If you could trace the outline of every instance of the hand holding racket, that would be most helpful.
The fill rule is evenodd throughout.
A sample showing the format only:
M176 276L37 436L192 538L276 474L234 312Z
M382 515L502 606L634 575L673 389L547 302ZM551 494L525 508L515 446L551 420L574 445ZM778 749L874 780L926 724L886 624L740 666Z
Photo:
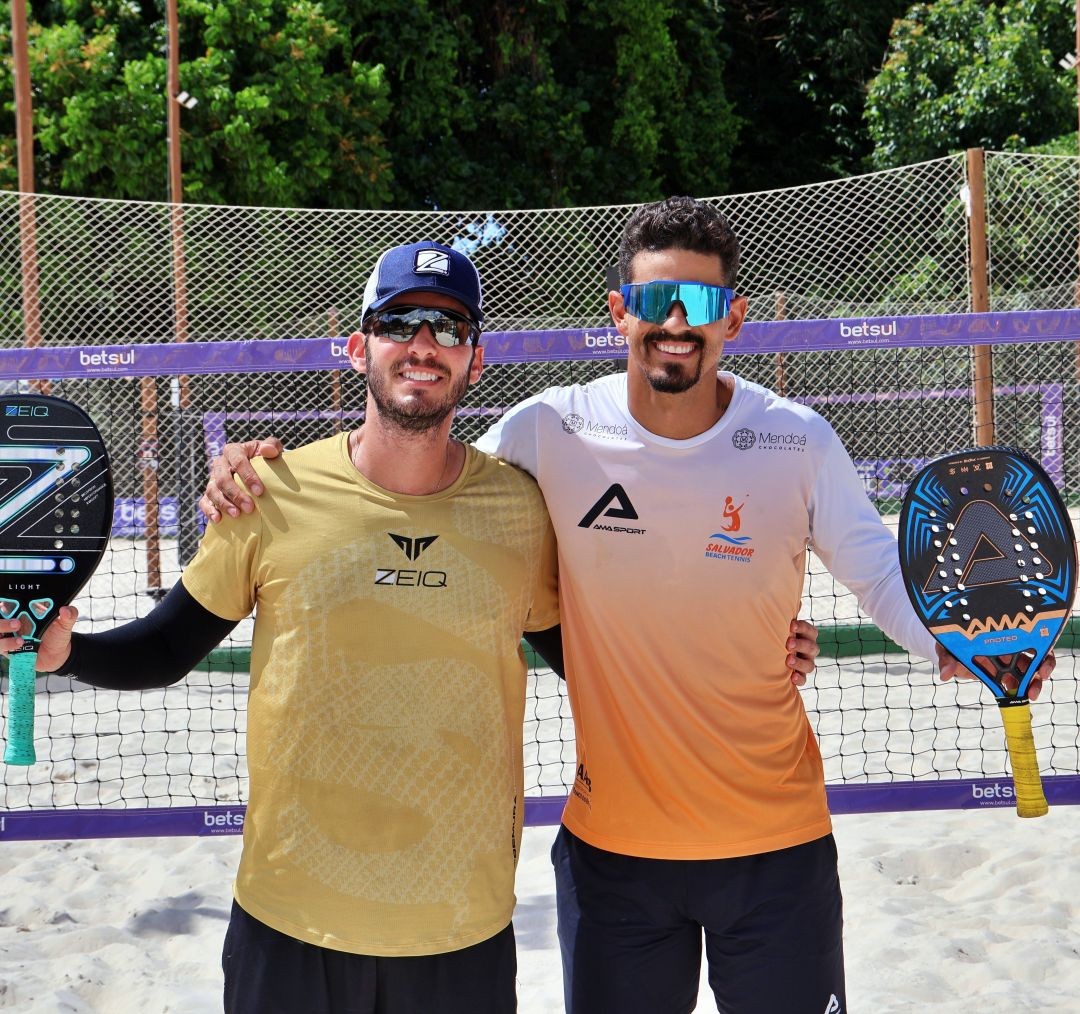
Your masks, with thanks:
M945 456L926 465L913 479L901 507L899 530L900 563L908 595L920 619L942 647L989 687L1000 705L1020 817L1039 816L1047 812L1031 727L1027 690L1070 616L1076 585L1077 562L1071 520L1058 492L1040 465L1022 451L1006 448L980 448Z
M113 494L104 440L88 416L76 405L58 398L28 395L0 397L0 619L17 622L22 644L9 652L7 741L4 757L6 764L29 765L36 761L33 739L37 651L44 633L62 607L68 605L91 576L106 549L112 525Z

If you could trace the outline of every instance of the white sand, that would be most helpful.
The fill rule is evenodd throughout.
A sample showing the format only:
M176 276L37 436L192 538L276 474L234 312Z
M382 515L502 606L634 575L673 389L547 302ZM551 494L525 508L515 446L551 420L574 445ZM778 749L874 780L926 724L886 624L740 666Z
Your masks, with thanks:
M858 1014L1045 1011L1080 1011L1080 861L1072 844L1080 835L1080 807L1059 807L1042 819L1022 821L1009 809L836 817L846 908L846 943L850 1010ZM240 845L239 838L105 840L70 843L2 844L0 852L0 1009L36 1014L163 1014L220 1011L220 950L231 900L229 888ZM555 828L529 828L518 880L517 929L521 1014L547 1014L563 1010L552 879L547 854ZM698 1010L716 1009L706 987Z

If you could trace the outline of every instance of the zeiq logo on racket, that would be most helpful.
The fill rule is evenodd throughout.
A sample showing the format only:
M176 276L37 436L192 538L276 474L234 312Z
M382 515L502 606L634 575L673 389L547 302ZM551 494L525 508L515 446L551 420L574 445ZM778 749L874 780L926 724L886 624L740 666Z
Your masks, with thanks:
M112 524L113 494L107 453L102 436L84 411L69 401L47 396L0 397L0 618L20 620L23 645L8 656L7 741L3 760L16 766L35 763L34 730L37 649L44 633L61 608L71 602L94 572L108 544Z

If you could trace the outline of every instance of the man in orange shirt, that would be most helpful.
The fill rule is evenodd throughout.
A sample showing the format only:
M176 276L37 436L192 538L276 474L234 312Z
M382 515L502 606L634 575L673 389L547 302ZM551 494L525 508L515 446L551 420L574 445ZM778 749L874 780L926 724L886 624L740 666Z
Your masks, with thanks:
M941 654L908 602L894 539L871 504L851 461L830 425L816 413L719 368L725 344L738 336L747 302L734 291L739 243L727 220L708 203L676 197L637 209L626 226L619 252L620 288L608 294L611 316L628 349L627 374L543 392L508 412L477 445L533 473L545 495L559 542L562 637L577 740L577 774L554 849L568 1004L574 1014L683 1014L696 1005L702 934L718 1009L736 1014L840 1014L847 1009L842 944L842 903L821 758L801 700L786 675L787 619L800 603L809 546L882 629L917 656L940 659L943 679L967 673Z

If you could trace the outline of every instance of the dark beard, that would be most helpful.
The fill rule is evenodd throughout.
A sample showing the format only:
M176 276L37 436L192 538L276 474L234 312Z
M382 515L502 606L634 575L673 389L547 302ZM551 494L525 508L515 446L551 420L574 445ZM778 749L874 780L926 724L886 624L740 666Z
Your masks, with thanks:
M437 402L427 403L410 403L404 406L395 402L389 395L381 373L374 371L368 373L367 378L368 389L379 411L381 419L396 429L410 433L422 433L436 428L455 412L469 385L469 371L465 370L458 381L454 382L444 398Z
M660 366L652 366L645 370L646 379L652 388L659 393L682 393L694 387L700 380L702 373L702 360L700 355L693 371L683 368L679 363L667 362ZM661 329L657 329L645 336L644 340L646 344L664 340L678 341L682 342L691 341L697 345L699 350L705 346L703 340L693 332L674 338Z

